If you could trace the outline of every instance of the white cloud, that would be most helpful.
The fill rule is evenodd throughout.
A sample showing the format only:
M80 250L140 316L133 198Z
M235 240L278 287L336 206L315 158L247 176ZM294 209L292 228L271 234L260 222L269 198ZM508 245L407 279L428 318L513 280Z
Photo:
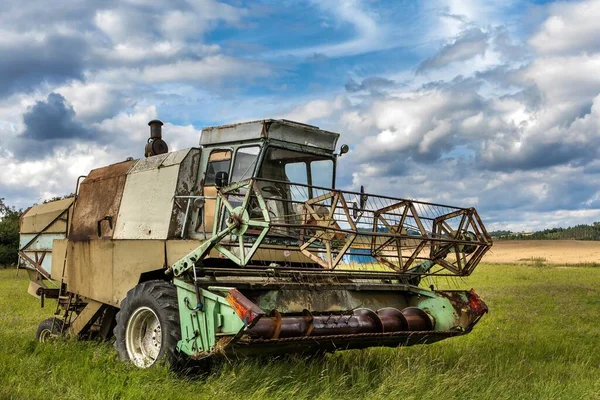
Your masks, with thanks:
M144 147L149 136L149 132L148 121L160 118L155 106L136 106L132 111L126 112L122 112L111 118L93 125L111 142L111 147L119 149L120 153L123 158L130 156L136 158L143 157ZM180 150L186 148L193 147L198 145L201 131L196 129L191 125L176 125L164 120L163 133L163 139L167 142L170 151Z
M333 113L342 109L348 106L347 99L343 96L337 96L333 101L321 99L308 101L308 102L293 109L277 118L281 118L303 122L313 121L328 117L330 117Z
M103 118L108 114L112 115L116 110L125 106L128 103L123 94L129 87L126 82L120 83L103 82L91 80L87 82L77 81L73 81L68 84L55 89L54 91L64 96L72 105L78 117L84 120Z
M528 41L538 53L544 55L568 55L600 51L600 23L600 1L596 0L573 2L559 2L550 6L550 16L542 25L538 32Z
M117 7L97 10L94 18L95 26L109 38L109 44L99 49L98 53L109 60L145 64L154 59L172 61L178 56L192 55L197 56L212 53L218 50L218 46L203 44L202 40L205 33L220 22L232 25L240 24L242 17L247 14L247 10L212 0L199 0L195 1L184 1L179 4L154 2L140 7L139 3L127 5L121 4Z
M164 119L164 138L173 150L197 145L200 132L194 125L278 116L314 124L344 133L340 142L351 144L351 153L341 158L339 171L344 186L366 185L368 191L460 205L477 205L493 228L516 226L526 221L530 229L598 218L600 177L599 153L600 105L598 2L566 2L548 6L549 18L527 38L510 13L522 6L515 1L438 0L427 4L428 18L420 5L398 12L396 3L384 9L375 2L353 0L312 2L310 18L296 24L285 34L304 29L309 40L298 48L290 48L279 34L262 27L259 35L253 26L255 6L240 8L210 0L187 2L131 0L99 7L68 6L69 20L54 13L36 23L11 24L6 13L0 12L0 47L30 55L53 41L80 57L74 59L52 58L56 79L47 79L48 62L42 62L38 80L30 58L23 58L34 76L0 100L0 165L0 188L23 207L33 198L69 193L77 176L99 166L142 155L150 119ZM12 142L24 131L22 117L34 103L47 99L50 93L60 93L74 110L73 123L98 134L100 140L72 140L58 143L43 160L15 160L6 149L9 137ZM235 47L208 32L220 26L241 28L244 46ZM322 52L321 63L304 64L286 54L308 57ZM415 66L428 57L424 73L414 76ZM336 34L315 40L313 29ZM266 90L253 82L279 88ZM352 78L344 93L342 85Z
M584 99L589 99L600 91L600 75L597 73L600 68L600 53L593 54L585 54L577 56L568 56L548 57L537 59L528 67L523 71L523 79L532 81L542 90L547 100L551 103L559 103Z
M270 74L270 70L266 65L256 62L248 61L220 55L209 56L197 61L189 60L178 61L171 64L156 65L147 67L142 70L139 76L142 80L149 82L181 82L192 81L208 83L213 82L231 77L239 77L241 76L249 78L266 76ZM128 71L133 75L137 75L132 71ZM130 77L135 80L135 76Z

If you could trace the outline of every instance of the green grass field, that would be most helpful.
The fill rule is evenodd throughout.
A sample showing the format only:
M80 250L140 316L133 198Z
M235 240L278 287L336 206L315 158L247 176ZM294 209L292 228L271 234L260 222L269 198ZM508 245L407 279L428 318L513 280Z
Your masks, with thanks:
M161 366L141 371L118 361L111 344L65 340L40 345L33 338L38 322L52 314L55 305L49 300L45 309L40 309L38 301L27 294L26 273L16 278L14 270L0 270L0 399L262 399L437 399L600 399L600 268L584 267L481 265L471 277L460 283L460 287L474 287L488 304L491 311L470 334L430 345L405 348L340 352L315 361L291 358L276 361L259 359L226 362L216 367L206 379L189 380L178 377ZM440 288L447 282L441 279ZM455 283L446 287L457 288Z

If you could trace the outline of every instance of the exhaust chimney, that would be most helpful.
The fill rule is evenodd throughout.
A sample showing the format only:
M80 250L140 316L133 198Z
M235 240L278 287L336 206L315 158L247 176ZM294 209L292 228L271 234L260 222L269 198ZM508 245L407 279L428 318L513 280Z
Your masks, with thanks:
M151 129L150 135L151 139L162 139L162 128L163 124L162 121L158 120L151 120L148 124L150 127L150 131Z
M145 147L145 157L148 157L156 155L163 154L168 152L168 147L166 143L162 138L162 129L163 123L159 120L153 120L148 123L150 127L150 137Z

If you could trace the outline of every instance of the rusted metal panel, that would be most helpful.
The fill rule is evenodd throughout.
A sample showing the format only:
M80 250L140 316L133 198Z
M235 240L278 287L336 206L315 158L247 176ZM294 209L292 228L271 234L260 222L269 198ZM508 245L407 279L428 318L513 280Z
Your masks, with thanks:
M200 145L211 145L236 142L255 141L261 139L271 139L304 145L334 151L339 137L338 133L321 130L318 127L285 120L262 120L236 124L211 127L207 127L202 130L200 141Z
M69 239L73 241L84 241L98 238L98 227L102 238L112 238L114 227L118 220L118 212L128 172L136 161L126 161L124 162L93 170L81 184L73 215L72 226Z
M241 340L231 345L220 346L224 355L232 357L297 353L308 354L319 352L331 352L352 349L360 349L377 346L382 347L394 347L433 343L448 338L462 335L466 333L461 331L424 331L420 332L414 331L401 331L386 333L366 333L349 335L317 336L294 337L290 338Z
M258 292L250 297L259 307L265 310L277 309L283 313L300 313L305 309L310 311L335 312L357 309L366 305L375 310L387 307L393 307L399 309L403 309L409 306L406 297L398 295L390 296L388 292L363 290L355 291L334 288L332 284L326 291L314 284L314 288L309 287L292 290L267 290Z

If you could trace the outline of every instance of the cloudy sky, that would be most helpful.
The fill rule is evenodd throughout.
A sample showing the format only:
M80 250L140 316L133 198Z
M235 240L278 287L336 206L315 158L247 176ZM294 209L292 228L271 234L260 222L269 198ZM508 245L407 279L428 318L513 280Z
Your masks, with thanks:
M363 183L370 192L477 207L491 229L527 230L600 221L600 1L432 0L419 1L352 0L290 1L142 0L82 2L78 0L30 1L3 0L0 18L0 197L18 207L74 191L75 179L95 167L142 155L150 119L159 118L166 122L163 135L173 150L197 145L201 127L261 118L288 118L340 132L352 151L342 158L338 186L357 189Z

